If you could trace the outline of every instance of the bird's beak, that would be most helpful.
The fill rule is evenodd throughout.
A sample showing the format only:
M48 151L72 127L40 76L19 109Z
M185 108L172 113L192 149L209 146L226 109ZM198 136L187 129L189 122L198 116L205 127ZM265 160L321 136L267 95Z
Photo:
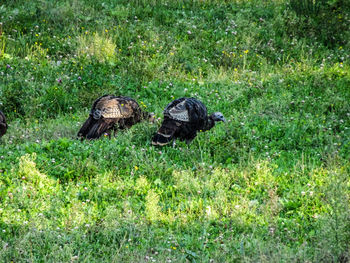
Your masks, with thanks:
M226 122L226 120L223 116L222 121L225 122Z

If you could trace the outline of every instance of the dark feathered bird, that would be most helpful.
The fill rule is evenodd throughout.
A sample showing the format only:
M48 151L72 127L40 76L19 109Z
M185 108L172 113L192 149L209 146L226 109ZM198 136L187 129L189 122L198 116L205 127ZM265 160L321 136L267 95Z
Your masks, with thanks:
M85 122L81 128L78 133L78 137L89 139L95 139L106 133L110 136L110 132L113 130L115 132L117 128L122 129L128 128L144 119L149 119L150 121L154 118L152 114L147 112L142 111L139 105L134 99L124 96L104 95L96 100L93 104L89 117Z
M8 126L6 122L6 119L4 114L2 114L4 113L0 111L0 137L1 137L6 133Z
M210 130L215 124L215 122L226 120L221 112L216 112L208 116L206 107L202 102L194 98L179 98L167 105L163 113L164 115L164 121L159 129L152 139L152 144L161 146L165 145L178 138L189 143L196 137L198 131L203 131Z

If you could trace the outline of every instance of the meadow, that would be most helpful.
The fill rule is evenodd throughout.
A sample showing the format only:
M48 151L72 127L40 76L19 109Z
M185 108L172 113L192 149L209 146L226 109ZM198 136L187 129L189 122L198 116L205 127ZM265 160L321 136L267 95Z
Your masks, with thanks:
M269 0L262 1L170 0L88 0L74 1L13 0L0 3L0 108L7 116L9 127L7 134L0 139L0 262L350 262L350 252L350 5L347 1ZM198 135L190 145L179 141L175 147L153 147L150 143L152 136L160 125L164 108L171 100L184 96L198 98L206 104L208 112L221 111L228 121ZM144 109L156 113L157 123L143 122L120 132L115 137L89 141L76 140L77 132L87 117L94 99L104 94L126 95L135 98Z

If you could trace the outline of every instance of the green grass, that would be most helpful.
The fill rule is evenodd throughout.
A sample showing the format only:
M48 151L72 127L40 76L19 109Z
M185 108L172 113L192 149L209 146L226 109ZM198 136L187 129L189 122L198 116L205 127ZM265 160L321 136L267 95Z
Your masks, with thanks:
M304 13L297 8L296 1L131 1L8 1L0 6L0 108L8 116L9 132L0 139L0 261L9 262L329 262L346 262L350 260L350 180L350 97L349 30L349 5L340 1L328 1ZM198 136L189 146L179 141L175 147L154 148L149 141L160 124L164 107L172 100L183 96L195 96L206 104L209 112L222 111L228 121ZM81 142L76 139L77 132L88 115L92 103L97 97L107 93L131 96L160 118L155 125L145 122L119 132L115 138Z

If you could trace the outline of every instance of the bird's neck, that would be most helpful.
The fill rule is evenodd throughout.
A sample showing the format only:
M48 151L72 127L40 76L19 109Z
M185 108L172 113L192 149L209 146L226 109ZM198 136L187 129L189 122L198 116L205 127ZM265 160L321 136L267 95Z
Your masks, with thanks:
M207 120L204 127L204 130L209 130L215 126L215 122L211 116L208 116Z

